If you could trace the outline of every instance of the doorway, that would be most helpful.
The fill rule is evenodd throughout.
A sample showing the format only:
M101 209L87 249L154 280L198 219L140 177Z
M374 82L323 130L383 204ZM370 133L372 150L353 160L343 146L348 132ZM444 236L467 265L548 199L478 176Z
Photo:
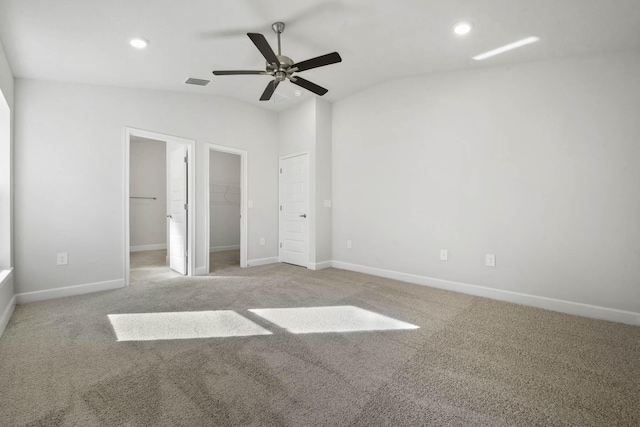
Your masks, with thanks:
M207 271L211 273L218 273L228 268L238 267L246 267L247 263L246 233L247 227L246 173L247 155L246 151L207 143L208 148L207 165L207 214L206 218L207 226Z
M184 275L193 275L194 234L193 219L193 190L194 174L190 162L193 150L193 141L157 133L127 128L125 139L125 283L146 283Z
M309 155L305 153L280 158L279 189L280 206L279 225L280 240L279 261L308 268L309 257Z

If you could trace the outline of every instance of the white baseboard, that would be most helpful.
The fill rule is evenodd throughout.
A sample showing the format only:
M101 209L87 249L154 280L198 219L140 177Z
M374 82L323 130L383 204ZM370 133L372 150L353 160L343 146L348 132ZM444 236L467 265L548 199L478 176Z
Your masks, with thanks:
M240 245L230 245L228 246L224 246L210 247L209 251L212 252L217 252L235 250L240 250Z
M256 259L252 260L248 260L247 265L249 267L259 266L264 265L276 263L278 263L278 257L270 257L268 258Z
M307 267L311 270L319 270L332 267L332 261L323 261L325 262L313 263L309 262Z
M428 277L337 261L332 261L333 267L416 284L478 296L525 305L575 315L640 326L640 313L604 307L557 299L509 291Z
M195 270L195 276L203 276L208 274L207 269L206 267L197 267Z
M80 285L30 292L16 294L16 301L18 304L22 304L58 298L111 290L125 287L125 282L122 278L117 280L114 280Z
M153 245L146 245L134 246L130 246L130 252L148 251L153 250L158 250L167 249L167 245L165 244L155 244Z

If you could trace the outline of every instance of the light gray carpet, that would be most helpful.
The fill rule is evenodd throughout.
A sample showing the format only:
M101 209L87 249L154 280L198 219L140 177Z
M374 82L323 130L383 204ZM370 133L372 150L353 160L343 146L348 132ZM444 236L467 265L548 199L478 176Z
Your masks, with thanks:
M283 264L242 269L226 266L207 277L178 277L139 282L125 289L18 306L0 342L0 426L412 426L416 425L487 426L640 426L640 328L556 313L333 269L314 271ZM191 311L233 310L274 333L264 336L118 343L106 315L120 313ZM328 306L352 305L420 326L417 330L292 335L246 310L255 308Z
M151 251L146 251L132 252L130 259L130 284L148 284L167 279L180 277L180 274L170 269L166 260L167 250L155 250ZM210 273L222 274L227 269L239 267L240 263L240 250L230 250L232 251L210 252Z
M155 250L151 251L146 251L132 252L130 255L130 285L152 283L166 279L177 278L182 276L180 274L170 269L166 260L167 250Z

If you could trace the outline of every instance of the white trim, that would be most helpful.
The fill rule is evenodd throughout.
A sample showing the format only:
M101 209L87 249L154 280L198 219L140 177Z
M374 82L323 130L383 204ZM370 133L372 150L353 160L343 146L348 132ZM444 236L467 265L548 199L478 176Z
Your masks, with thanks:
M22 293L15 295L17 304L22 304L52 299L57 298L73 296L122 288L126 286L124 279L118 279L116 280L106 281L72 286L50 289L46 290Z
M167 245L165 244L156 244L154 245L146 245L134 246L130 246L130 252L150 251L151 250L160 250L167 249Z
M0 318L0 337L2 336L7 326L15 308L16 302L16 296L14 294L8 304L5 308Z
M212 150L231 154L239 155L241 164L241 194L240 209L241 213L240 242L240 267L244 268L248 266L248 208L248 151L211 143L205 143L206 150L205 169L206 173L205 184L205 242L204 253L207 253L210 248L210 205L210 153ZM209 274L210 269L209 256L205 257L206 270L203 275Z
M185 144L189 161L188 174L188 201L189 207L187 219L188 227L188 256L187 275L191 276L195 275L195 263L196 259L195 242L195 229L196 225L195 221L196 201L196 180L195 167L196 163L195 154L195 140L128 127L125 127L124 148L124 211L123 215L124 231L124 279L125 286L129 286L130 262L130 233L129 212L130 208L129 197L130 175L130 137L134 136L168 142L173 142Z
M332 267L332 261L323 261L325 262L313 263L309 262L307 267L311 270L319 270L328 268Z
M13 268L9 268L11 269L1 270L0 271L0 291L6 282L8 282L8 278L12 275Z
M604 307L557 299L474 285L433 278L395 271L382 269L337 261L332 261L332 267L421 285L509 302L575 315L640 326L640 313Z
M203 276L208 274L207 269L207 267L197 267L195 271L195 275L198 276Z
M224 246L210 247L209 250L210 253L214 252L218 252L234 250L238 250L241 248L240 245L227 245L229 246Z
M271 257L267 258L263 258L259 259L251 260L248 261L248 266L254 267L264 265L278 263L278 257Z
M0 305L0 310L2 310L2 313L0 317L0 335L1 337L10 319L12 314L15 307L15 301L16 299L12 288L8 292L9 297L7 303L4 307ZM13 268L5 270L0 270L0 300L2 299L2 295L7 292L4 288L12 279L13 273Z

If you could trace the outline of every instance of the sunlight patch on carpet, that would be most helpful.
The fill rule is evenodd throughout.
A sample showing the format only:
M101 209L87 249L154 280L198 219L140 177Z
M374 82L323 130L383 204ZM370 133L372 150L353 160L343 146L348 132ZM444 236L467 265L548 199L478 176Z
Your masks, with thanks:
M274 309L250 309L249 311L294 334L313 333L370 331L397 330L403 330L420 329L418 326L354 306L330 306L325 307L284 308Z
M141 341L187 339L270 335L271 332L231 310L176 312L154 313L110 314L108 316L116 335L118 341Z

